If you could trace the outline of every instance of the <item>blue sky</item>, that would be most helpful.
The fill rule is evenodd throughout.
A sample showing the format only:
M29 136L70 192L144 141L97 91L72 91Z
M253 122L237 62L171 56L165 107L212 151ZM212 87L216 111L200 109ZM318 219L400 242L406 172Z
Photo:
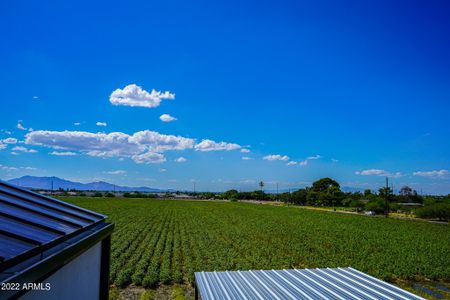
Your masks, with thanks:
M265 180L267 189L300 187L326 175L336 179L344 186L377 189L388 175L396 186L407 184L426 193L450 193L450 127L447 122L450 108L450 3L446 1L362 1L194 1L129 1L125 2L103 1L1 1L0 6L0 80L2 117L0 121L0 178L7 179L24 175L55 176L81 181L105 180L117 184L190 189L196 181L197 190L256 189L258 180Z

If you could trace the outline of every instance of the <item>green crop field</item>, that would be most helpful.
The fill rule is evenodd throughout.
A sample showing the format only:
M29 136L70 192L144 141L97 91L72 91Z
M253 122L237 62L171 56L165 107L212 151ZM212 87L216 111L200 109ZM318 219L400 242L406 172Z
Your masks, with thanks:
M132 283L146 287L153 287L160 283L174 283L193 282L193 271L334 267L350 266L388 281L429 279L449 281L450 277L450 229L448 225L332 213L293 208L243 203L135 199L91 198L64 198L64 200L107 215L117 225L112 240L111 267L111 282L122 288Z

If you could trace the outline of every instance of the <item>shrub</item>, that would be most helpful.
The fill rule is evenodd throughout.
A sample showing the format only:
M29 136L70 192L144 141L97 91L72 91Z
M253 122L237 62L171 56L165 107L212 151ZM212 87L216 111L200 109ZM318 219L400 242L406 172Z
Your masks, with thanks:
M436 203L420 208L416 210L416 216L427 219L437 219L441 220L450 221L450 204L446 203Z
M351 201L349 206L352 208L353 208L357 211L362 211L364 209L365 205L362 201L358 200L353 200Z
M368 201L370 202L366 203L365 208L366 211L373 211L378 214L380 214L384 213L385 209L385 205L384 201L380 200L376 200L372 201Z

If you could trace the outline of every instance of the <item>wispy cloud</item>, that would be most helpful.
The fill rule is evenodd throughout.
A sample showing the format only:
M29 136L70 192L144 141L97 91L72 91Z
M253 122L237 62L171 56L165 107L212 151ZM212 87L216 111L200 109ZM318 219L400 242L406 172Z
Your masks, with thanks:
M29 149L25 147L21 146L14 146L16 147L12 148L12 151L18 152L31 153L37 153L38 151L34 149Z
M53 151L49 153L50 155L59 156L76 156L77 154L77 153L69 151Z
M72 123L76 126L78 126L82 124L79 122L76 122Z
M153 164L162 163L166 161L166 158L162 154L149 151L147 152L142 154L134 155L132 157L133 161L140 164Z
M316 160L322 158L322 156L317 154L317 155L307 157L307 160Z
M245 156L240 159L244 160L252 160L252 158L250 157Z
M24 121L20 120L19 120L16 126L19 130L23 130L23 131L27 130L27 128L23 126L22 122Z
M187 159L183 157L177 157L179 158L175 159L175 162L182 163L187 161Z
M32 171L37 170L37 168L28 166L24 167L17 167L7 166L0 164L0 170L9 171L23 170Z
M445 178L450 177L450 173L448 170L442 169L442 170L424 171L418 171L413 173L414 176L428 177L431 178Z
M291 161L288 163L286 164L289 166L293 166L297 165L300 166L304 166L308 165L308 161L311 160L317 160L321 158L322 158L322 156L317 154L317 155L307 157L307 158L301 161L295 162L297 161Z
M286 155L272 154L263 157L263 160L274 161L285 161L289 160L289 157Z
M96 122L96 125L102 127L106 127L107 125L107 123L106 122L102 122L98 121L100 122Z
M3 165L0 164L0 169L6 171L14 171L19 169L16 167L7 166Z
M250 153L251 151L250 150L246 148L243 148L239 151L242 153Z
M204 139L199 143L195 145L195 150L204 152L207 151L217 151L224 150L226 151L237 150L241 148L241 146L237 144L232 143L220 142L216 142L208 139Z
M115 170L111 171L108 171L104 172L105 174L114 175L122 175L128 173L124 170Z
M26 167L20 167L20 168L25 170L32 171L36 170L38 169L34 167L30 167L28 166Z
M178 119L168 114L163 114L160 116L160 120L164 122L172 122L177 120Z
M150 92L148 92L141 87L135 84L131 84L122 89L118 88L110 95L110 102L114 105L120 105L136 107L144 107L151 108L158 107L162 100L171 100L175 98L175 94L168 91L164 92L154 90L154 89Z
M0 141L3 143L8 144L15 144L19 141L15 138L7 138Z
M402 176L403 175L399 172L394 172L392 173L385 170L379 169L366 169L368 170L356 171L355 173L356 175L367 176L377 176L390 177L397 178Z

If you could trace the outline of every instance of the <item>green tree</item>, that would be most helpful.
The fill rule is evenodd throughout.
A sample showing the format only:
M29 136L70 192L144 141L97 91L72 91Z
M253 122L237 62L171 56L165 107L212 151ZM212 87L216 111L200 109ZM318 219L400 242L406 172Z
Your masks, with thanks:
M299 205L305 205L307 201L307 193L306 189L300 189L292 193L291 198L291 203Z
M237 200L238 198L238 196L239 192L237 190L233 189L231 190L229 190L224 193L223 196L224 199L233 200Z
M338 182L330 178L326 177L327 178L322 178L316 181L312 184L312 190L315 192L322 192L332 187L336 187L336 188L340 189L340 186Z
M418 209L417 208L416 215L421 218L432 219L438 219L444 221L450 221L450 204L448 203L435 203Z
M359 212L360 211L362 211L364 209L365 205L362 201L358 200L353 200L351 201L349 206Z
M369 189L365 189L364 192L364 196L367 197L370 195L372 195L372 191Z

